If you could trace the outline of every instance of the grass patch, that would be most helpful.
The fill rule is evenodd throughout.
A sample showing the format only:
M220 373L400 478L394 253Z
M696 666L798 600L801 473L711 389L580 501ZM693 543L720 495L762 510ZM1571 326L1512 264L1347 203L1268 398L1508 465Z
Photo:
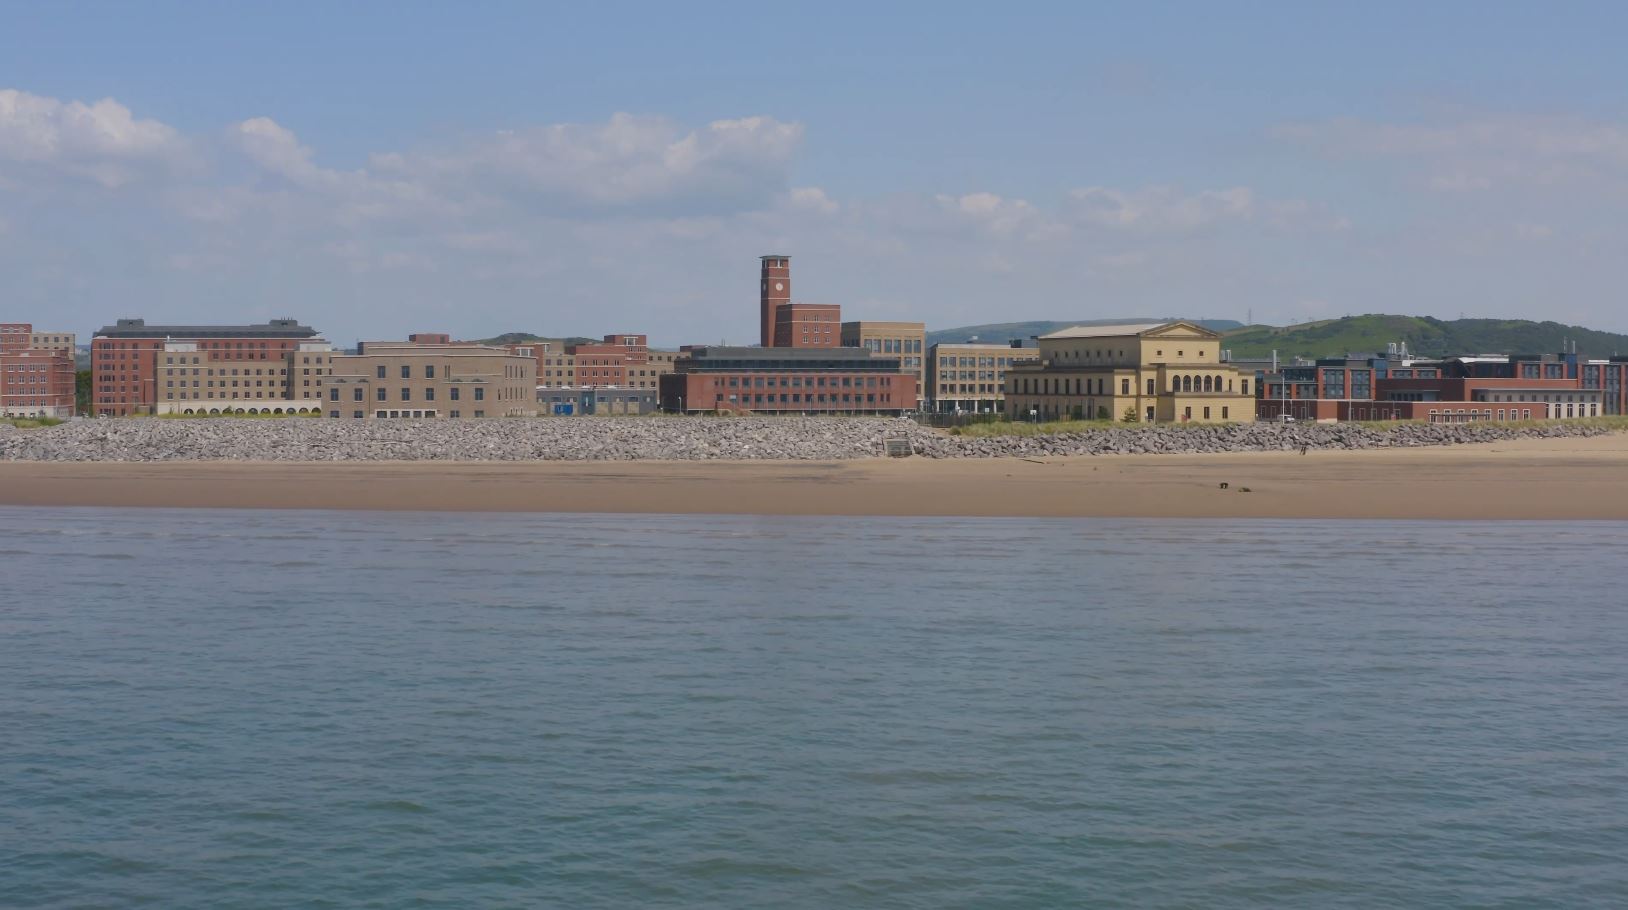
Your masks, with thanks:
M20 429L32 429L56 426L65 422L61 419L50 417L32 417L28 418L0 418L0 422L8 423Z
M948 429L951 435L971 437L1034 436L1121 429L1132 429L1156 426L1163 428L1192 430L1241 425L1236 423L1164 423L1160 424L1126 423L1101 420L1034 422L1013 421L981 423ZM1594 427L1619 432L1628 432L1628 415L1592 417L1537 421L1480 421L1452 426L1475 426L1523 429L1543 428L1557 425ZM1425 424L1423 420L1395 420L1391 421L1347 421L1327 426L1358 427L1378 432L1386 432L1412 424ZM1310 420L1288 426L1320 425ZM1259 423L1276 423L1264 420Z

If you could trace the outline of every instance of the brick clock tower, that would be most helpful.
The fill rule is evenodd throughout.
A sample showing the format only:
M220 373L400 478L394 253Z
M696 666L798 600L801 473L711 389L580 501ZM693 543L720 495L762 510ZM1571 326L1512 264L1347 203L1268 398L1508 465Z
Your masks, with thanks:
M772 347L775 343L777 308L791 301L789 257L784 255L767 255L762 257L760 296L760 344L764 347Z

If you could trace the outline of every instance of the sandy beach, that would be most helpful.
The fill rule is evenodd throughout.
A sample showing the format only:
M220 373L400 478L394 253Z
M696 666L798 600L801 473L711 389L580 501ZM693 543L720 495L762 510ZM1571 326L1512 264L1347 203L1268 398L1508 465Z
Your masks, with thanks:
M1515 440L1481 445L1397 450L1242 453L1185 456L1141 455L1038 459L909 459L812 462L280 463L0 463L0 505L622 513L694 513L798 515L1204 517L1447 519L1628 519L1628 434L1592 438Z

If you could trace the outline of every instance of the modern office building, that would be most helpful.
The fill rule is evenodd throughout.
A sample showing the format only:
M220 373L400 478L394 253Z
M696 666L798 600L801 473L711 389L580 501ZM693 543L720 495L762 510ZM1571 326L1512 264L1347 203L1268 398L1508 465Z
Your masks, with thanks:
M699 346L684 349L674 372L661 378L661 409L670 412L897 414L913 409L917 399L914 375L902 371L899 357L876 356L866 349L837 347L820 349Z
M1038 359L1011 364L1005 379L1007 411L1015 418L1056 419L1102 419L1132 422L1249 422L1255 419L1255 398L1251 386L1253 377L1222 361L1220 334L1193 322L1178 322L1076 327L1037 337Z
M95 332L91 345L92 411L102 416L126 416L155 413L160 401L167 401L159 384L158 370L167 345L178 342L196 343L199 355L209 355L219 381L221 369L238 371L223 378L238 380L239 401L287 400L288 356L297 352L301 344L321 341L316 330L286 318L255 325L147 325L143 319L122 319ZM242 385L243 380L251 380L256 384Z
M903 371L913 373L917 379L918 394L925 398L928 393L925 348L926 324L918 322L860 320L841 323L840 341L842 346L863 348L879 355L900 357ZM918 408L924 404L918 400Z
M1612 408L1621 406L1622 362L1581 360L1574 354L1542 355L1480 355L1425 359L1408 357L1405 346L1392 344L1386 354L1365 357L1329 358L1268 373L1260 387L1257 415L1260 419L1339 420L1423 420L1433 422L1466 422L1565 419L1613 413Z
M1019 342L1005 345L975 343L942 343L933 345L927 357L927 408L937 413L1002 413L1005 408L1005 377L1014 364L1038 360L1038 349L1022 347Z
M368 342L360 346L357 354L334 355L325 385L324 412L330 418L372 419L381 418L482 418L534 416L538 413L535 357L498 347L463 343Z
M0 416L68 418L74 414L76 393L74 336L70 333L37 333L29 323L0 323Z

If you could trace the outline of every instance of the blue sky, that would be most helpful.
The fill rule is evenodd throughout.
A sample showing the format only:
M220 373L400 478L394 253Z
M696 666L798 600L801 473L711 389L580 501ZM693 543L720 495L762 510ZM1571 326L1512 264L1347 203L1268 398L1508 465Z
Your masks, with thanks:
M1365 312L1552 318L1628 332L1628 96L1619 38L1628 19L1617 5L1321 4L827 4L787 8L764 4L271 4L52 4L0 5L0 252L6 317L85 333L117 316L222 321L297 315L342 342L440 329L468 337L514 329L565 335L647 330L658 343L751 339L755 331L756 255L791 252L797 299L843 304L848 318L921 319L933 326L1025 319L1177 314L1283 322Z

